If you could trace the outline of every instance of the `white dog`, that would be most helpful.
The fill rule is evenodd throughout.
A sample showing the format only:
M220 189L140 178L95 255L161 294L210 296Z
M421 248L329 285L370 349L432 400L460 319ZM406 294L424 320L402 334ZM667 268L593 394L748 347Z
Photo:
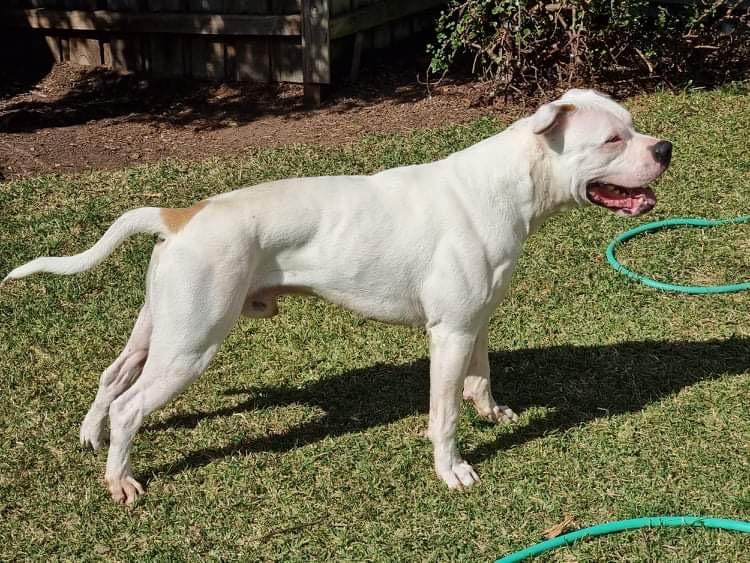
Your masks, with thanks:
M497 404L491 392L487 344L487 321L506 292L524 241L550 216L569 208L593 202L627 217L642 214L656 205L653 191L645 186L664 172L671 158L672 143L637 133L626 109L595 91L574 90L490 138L437 162L387 170L371 176L344 176L288 179L218 195L185 209L139 208L123 214L91 249L72 257L40 257L12 271L5 280L42 272L73 274L96 266L130 235L143 232L159 234L147 275L146 299L124 351L102 375L97 395L80 429L81 442L99 448L105 440L107 414L110 422L109 450L104 479L114 500L131 504L143 490L127 466L130 445L145 417L177 395L201 374L240 315L269 318L277 313L276 299L287 293L317 295L373 319L424 326L430 337L430 398L428 434L433 443L435 472L451 488L466 488L478 481L477 473L461 458L455 436L461 396L472 401L481 416L500 423L517 419L512 410Z

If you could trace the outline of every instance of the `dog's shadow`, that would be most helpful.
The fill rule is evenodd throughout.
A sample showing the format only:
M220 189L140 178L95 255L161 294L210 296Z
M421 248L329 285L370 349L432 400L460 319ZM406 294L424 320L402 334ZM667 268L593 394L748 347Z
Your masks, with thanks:
M508 432L499 433L497 439L464 453L469 462L480 462L499 451L558 430L563 430L601 416L635 411L697 382L728 374L738 374L750 369L750 339L733 338L721 341L689 342L645 341L620 343L612 346L563 346L490 353L494 397L519 412L533 406L551 407L546 414ZM380 364L348 372L298 388L286 386L227 389L224 394L247 397L235 405L217 410L176 416L146 427L147 432L177 427L192 428L203 420L293 403L314 405L325 411L322 417L295 427L287 432L190 452L179 462L150 469L149 476L179 473L232 455L266 451L283 452L331 437L387 424L411 415L427 412L429 401L428 359L400 365Z

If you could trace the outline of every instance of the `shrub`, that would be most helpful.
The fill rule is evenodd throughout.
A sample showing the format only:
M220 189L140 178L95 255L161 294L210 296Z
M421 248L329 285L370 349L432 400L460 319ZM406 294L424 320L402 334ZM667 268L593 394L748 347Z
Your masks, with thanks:
M429 47L432 71L443 72L460 60L470 61L472 74L494 81L498 87L524 87L553 82L566 86L577 81L638 74L665 80L691 79L695 81L733 79L746 70L750 53L750 3L746 0L691 0L663 3L652 0L560 0L556 2L535 0L451 0L438 18L435 41Z

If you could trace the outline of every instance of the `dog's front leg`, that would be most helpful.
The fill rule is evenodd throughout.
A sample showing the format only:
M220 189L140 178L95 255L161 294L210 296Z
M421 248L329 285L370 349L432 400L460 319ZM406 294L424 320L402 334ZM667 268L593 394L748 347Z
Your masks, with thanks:
M452 489L461 489L469 487L479 480L471 466L461 458L456 439L456 431L459 413L463 380L473 351L476 335L444 326L430 328L430 402L428 435L433 444L435 469L440 478Z
M498 405L492 395L488 351L488 328L485 324L480 331L475 344L463 386L463 396L465 400L472 400L479 416L491 422L510 423L518 420L518 416L507 405Z

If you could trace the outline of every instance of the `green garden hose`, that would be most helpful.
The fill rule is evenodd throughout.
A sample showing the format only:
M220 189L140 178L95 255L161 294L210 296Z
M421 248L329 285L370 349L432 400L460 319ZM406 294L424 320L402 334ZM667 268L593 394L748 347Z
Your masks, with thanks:
M746 223L750 222L750 216L745 215L733 219L719 220L682 218L662 220L641 225L620 234L610 243L606 251L607 260L615 270L646 285L660 290L693 294L707 294L736 292L750 289L750 282L723 285L705 286L699 286L683 285L661 282L631 270L621 264L615 256L615 250L618 245L627 240L642 233L651 232L665 228L680 226L703 227L710 227L724 225Z
M610 522L589 527L556 537L498 559L495 563L514 563L566 545L570 545L583 538L610 534L634 529L666 527L702 527L741 532L750 534L750 522L720 518L687 516L653 516ZM621 264L614 255L616 247L627 240L640 234L678 226L709 227L750 222L750 216L741 216L733 219L717 220L683 218L662 220L641 225L620 234L610 243L606 251L607 260L615 270L646 285L660 290L693 294L704 294L737 292L750 289L750 282L710 286L699 286L683 285L661 282L631 270Z
M652 516L604 523L565 534L540 543L498 559L494 563L514 563L566 545L570 545L579 540L586 537L605 535L630 530L645 528L672 527L696 527L720 529L745 533L750 533L750 522L720 518L687 516Z

